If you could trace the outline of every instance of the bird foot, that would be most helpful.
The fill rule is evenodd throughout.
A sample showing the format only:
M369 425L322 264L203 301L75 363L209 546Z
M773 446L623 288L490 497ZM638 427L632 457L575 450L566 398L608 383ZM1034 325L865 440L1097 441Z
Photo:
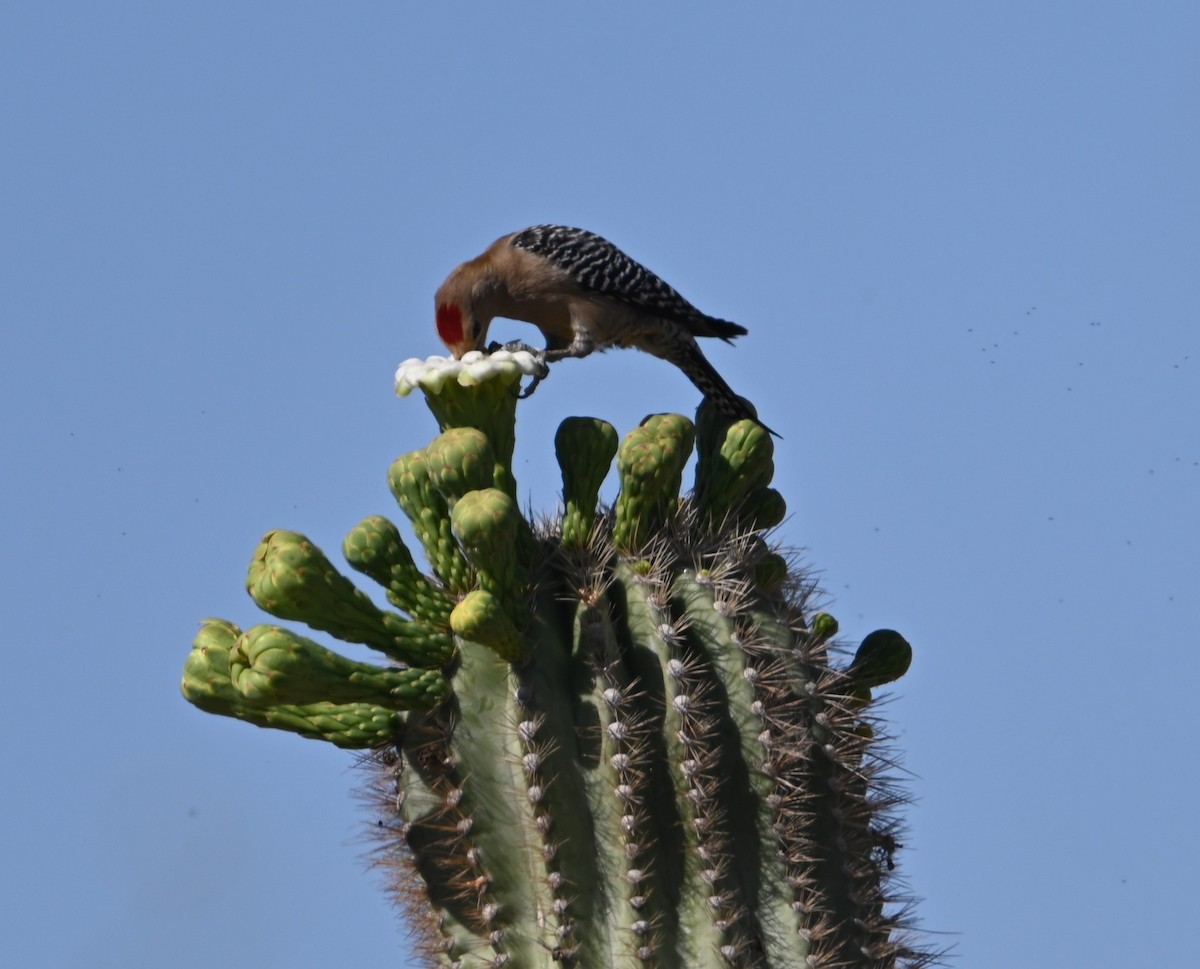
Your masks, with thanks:
M527 387L516 394L519 399L525 399L532 395L534 391L543 378L541 374L535 374Z
M524 399L530 396L539 384L549 373L549 368L546 362L546 352L520 341L513 341L503 344L493 341L487 348L487 352L491 353L502 349L510 352L523 351L530 353L534 358L536 369L532 379L527 388L517 394L518 399Z
M545 351L520 341L511 341L504 344L494 341L487 346L486 351L490 354L500 350L504 350L510 352L525 351L530 353L540 360L545 357Z

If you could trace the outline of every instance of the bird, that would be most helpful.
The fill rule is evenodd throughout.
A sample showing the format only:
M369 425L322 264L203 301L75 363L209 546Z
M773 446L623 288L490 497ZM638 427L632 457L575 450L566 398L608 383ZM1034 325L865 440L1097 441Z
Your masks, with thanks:
M748 332L744 326L702 313L667 283L600 235L578 228L544 223L502 236L478 256L455 267L434 295L437 334L456 359L473 350L530 350L543 364L617 347L637 348L676 365L725 417L758 421L754 407L735 393L701 352L697 337L715 337L730 343ZM541 331L547 344L540 350L518 341L503 345L486 343L489 326L495 316L531 323ZM541 376L537 375L525 395L531 393Z

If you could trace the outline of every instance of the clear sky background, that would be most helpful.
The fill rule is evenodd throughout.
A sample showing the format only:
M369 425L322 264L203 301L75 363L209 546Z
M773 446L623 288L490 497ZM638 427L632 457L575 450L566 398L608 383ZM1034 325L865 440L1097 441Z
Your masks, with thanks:
M809 550L849 640L886 625L909 637L917 656L888 710L917 798L899 862L937 945L954 945L962 967L1192 967L1200 840L1196 704L1200 576L1200 7L1193 3L634 4L7 3L0 16L0 476L6 739L0 747L0 963L91 969L406 965L406 937L363 859L369 814L356 800L352 754L200 713L181 700L177 681L199 619L216 614L248 626L260 618L241 587L245 565L265 529L296 528L335 555L346 530L370 512L399 517L384 483L387 464L437 431L419 398L392 397L395 364L438 351L431 296L446 272L505 232L550 220L605 234L707 311L750 328L736 347L712 346L710 359L781 434L776 482L792 509L781 539ZM629 351L563 363L521 408L516 469L523 497L544 510L557 501L552 430L566 414L603 415L625 433L650 411L694 409L698 393L665 363ZM496 328L501 340L537 335L515 322Z

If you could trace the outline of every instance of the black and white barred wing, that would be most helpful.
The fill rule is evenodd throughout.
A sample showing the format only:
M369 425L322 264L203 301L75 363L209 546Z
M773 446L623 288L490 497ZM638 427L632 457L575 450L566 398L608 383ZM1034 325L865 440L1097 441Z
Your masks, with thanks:
M655 316L683 324L696 335L717 336L726 339L746 333L745 327L705 315L659 277L599 235L582 229L553 225L537 225L517 233L511 241L512 245L541 256L569 274L581 287L598 295L646 310Z

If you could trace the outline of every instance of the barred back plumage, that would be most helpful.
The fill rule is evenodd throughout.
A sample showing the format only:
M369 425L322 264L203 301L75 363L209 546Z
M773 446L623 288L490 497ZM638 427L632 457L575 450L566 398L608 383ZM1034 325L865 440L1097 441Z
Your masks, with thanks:
M728 341L748 332L744 326L704 314L659 277L601 236L586 230L564 226L544 224L530 227L514 235L510 244L543 257L572 276L582 287L606 298L643 309L661 318L682 324L694 335L716 337Z

